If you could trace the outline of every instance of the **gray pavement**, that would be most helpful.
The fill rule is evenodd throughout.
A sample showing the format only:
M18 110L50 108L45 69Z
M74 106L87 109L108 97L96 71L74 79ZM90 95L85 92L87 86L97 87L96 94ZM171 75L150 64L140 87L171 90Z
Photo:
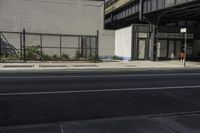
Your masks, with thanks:
M176 61L160 61L156 62L146 61L128 61L130 62L125 61L121 61L119 62L103 62L97 63L79 62L51 62L33 63L0 63L0 70L43 70L73 70L96 69L125 69L144 68L184 68L183 63L184 62ZM187 68L200 68L200 62L193 62L189 61L191 62L187 62Z
M0 133L199 133L200 131L200 115L198 114L187 114L183 115L167 116L147 117L149 116L131 117L112 118L106 119L87 120L81 121L65 122L59 123L46 124L38 125L19 126L9 127L1 127L0 129Z
M114 69L111 71L78 71L75 69L74 71L30 72L23 72L17 71L7 72L0 72L0 133L87 133L161 133L199 133L200 121L200 82L200 69L167 69L163 68L163 70L157 68L153 70L149 69L118 70ZM52 123L50 124L42 124L43 123ZM43 125L33 125L35 124L41 124Z
M59 72L33 72L23 73L19 72L5 73L0 73L0 108L1 106L0 115L0 126L40 123L47 123L61 121L68 121L83 120L105 118L130 116L151 115L157 114L176 113L200 111L200 96L199 98L200 90L200 70L196 69L188 70L183 70L149 70L137 71L133 70L125 71L103 71L89 72L91 71L83 72L67 72L63 71Z

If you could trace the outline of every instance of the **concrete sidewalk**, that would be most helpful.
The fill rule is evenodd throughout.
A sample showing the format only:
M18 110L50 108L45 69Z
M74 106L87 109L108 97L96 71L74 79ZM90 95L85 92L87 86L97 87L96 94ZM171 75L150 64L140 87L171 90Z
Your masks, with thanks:
M146 61L133 61L127 62L123 61L125 62L104 62L96 63L78 62L50 62L32 63L0 63L0 70L52 70L74 70L101 69L125 69L148 68L164 68L168 69L173 68L184 68L183 63L184 62L176 61L160 61L156 62ZM200 68L200 62L187 62L187 64L186 68Z
M88 120L68 122L54 123L49 124L33 125L16 126L10 127L0 127L0 133L198 133L200 132L200 128L199 124L200 120L200 115L198 114L190 114L192 115L163 116L153 117L149 117L143 116L137 117L111 118L95 120Z

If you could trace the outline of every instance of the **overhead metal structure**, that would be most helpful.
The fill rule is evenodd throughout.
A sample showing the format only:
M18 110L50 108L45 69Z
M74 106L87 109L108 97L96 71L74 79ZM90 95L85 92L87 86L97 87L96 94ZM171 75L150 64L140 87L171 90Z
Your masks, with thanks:
M141 4L141 0L127 0L127 2L120 6L117 6L116 3L119 3L120 0L119 0L114 3L105 9L106 10L105 15L105 27L108 28L114 29L122 27L125 25L129 25L133 23L139 23L139 14L141 7L143 13L141 14L145 17L143 18L146 19L153 21L151 22L158 20L158 18L160 22L165 23L177 21L182 20L187 21L185 20L192 21L199 21L200 19L200 1L198 0L142 0L142 6Z
M135 60L139 59L139 53L144 53L145 57L144 59L150 59L152 62L156 59L173 59L178 58L178 53L183 47L183 37L180 33L180 27L188 28L188 44L189 42L188 51L190 51L187 58L193 57L197 58L197 55L200 60L200 0L115 0L109 5L105 5L105 29L120 29L124 27L132 26L132 59ZM143 42L145 46L145 50L141 52L140 46L143 46ZM146 31L142 30L146 28L150 30ZM142 38L144 34L148 37ZM144 23L146 25L140 25Z

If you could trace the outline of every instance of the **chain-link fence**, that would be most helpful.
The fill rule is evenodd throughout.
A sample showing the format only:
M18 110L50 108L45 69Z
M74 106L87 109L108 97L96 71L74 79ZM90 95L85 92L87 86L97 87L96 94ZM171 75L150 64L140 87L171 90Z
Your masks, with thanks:
M5 62L36 61L96 61L98 57L98 30L96 35L91 36L85 35L74 35L54 34L32 33L28 33L24 31L22 32L0 32L0 60L1 62Z

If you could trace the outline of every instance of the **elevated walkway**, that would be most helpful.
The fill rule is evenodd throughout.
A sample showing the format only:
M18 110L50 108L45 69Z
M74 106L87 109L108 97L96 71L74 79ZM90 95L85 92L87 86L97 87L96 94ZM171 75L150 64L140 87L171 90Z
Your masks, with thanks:
M142 12L144 18L147 18L147 20L156 21L161 20L159 21L166 22L170 22L182 20L188 20L192 21L196 20L199 21L200 17L200 1L198 0L193 0L174 1L169 2L162 0L149 0L143 1L142 10L140 10L140 7L139 0L135 0L131 1L127 0L126 1L121 0L120 0L105 9L105 22L106 28L117 29L115 28L120 28L120 25L125 26L127 26L133 23L137 23L140 22L139 19L139 12L143 11ZM123 1L123 5L122 2L122 1Z

